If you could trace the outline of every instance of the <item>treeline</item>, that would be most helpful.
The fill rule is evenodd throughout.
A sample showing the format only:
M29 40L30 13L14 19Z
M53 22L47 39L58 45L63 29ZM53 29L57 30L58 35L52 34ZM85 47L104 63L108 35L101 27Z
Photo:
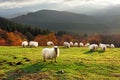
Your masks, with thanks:
M4 18L0 17L0 28L3 30L7 30L5 31L12 32L16 31L20 32L25 35L26 33L30 33L34 36L38 35L39 34L45 35L50 33L50 30L46 29L42 29L38 27L25 25L19 24L15 22L8 20Z
M111 44L111 43L115 44L116 47L120 47L120 35L94 35L90 36L86 34L80 34L70 33L62 31L53 32L49 31L51 30L45 29L44 30L37 27L24 25L13 22L8 20L4 18L0 18L0 44L1 46L5 45L10 46L20 46L23 40L24 42L24 40L31 41L36 41L38 42L40 46L46 46L47 41L52 41L56 44L54 45L63 45L64 40L65 41L70 42L70 41L75 42L83 42L84 44L88 42L90 43L94 43L98 44L100 43Z

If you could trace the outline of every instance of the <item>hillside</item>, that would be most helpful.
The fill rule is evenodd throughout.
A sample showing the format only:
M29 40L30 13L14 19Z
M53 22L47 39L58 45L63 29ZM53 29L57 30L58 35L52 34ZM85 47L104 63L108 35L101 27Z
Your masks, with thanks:
M42 10L35 12L26 14L26 15L19 16L15 18L11 19L13 21L29 25L38 26L42 26L40 27L45 28L56 31L60 30L64 31L62 30L66 31L80 33L89 33L87 34L91 33L89 34L96 33L109 33L110 29L110 27L108 31L108 27L100 22L96 19L93 17L81 14L72 13L68 12L61 11L47 10Z
M30 26L18 23L17 23L13 21L11 21L5 18L1 17L0 18L0 29L7 30L5 31L11 32L18 31L22 33L22 34L26 34L28 32L35 36L39 34L46 34L51 32L47 29L41 29L39 26L39 28L34 26Z

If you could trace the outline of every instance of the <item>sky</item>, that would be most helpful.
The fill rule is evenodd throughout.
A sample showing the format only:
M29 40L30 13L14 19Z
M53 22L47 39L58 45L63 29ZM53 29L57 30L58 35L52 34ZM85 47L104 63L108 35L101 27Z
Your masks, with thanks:
M15 17L15 14L21 14L25 13L32 12L45 9L54 10L63 11L67 11L79 13L84 14L90 14L94 12L102 9L106 9L106 8L118 5L120 5L120 0L0 0L0 16L14 15Z

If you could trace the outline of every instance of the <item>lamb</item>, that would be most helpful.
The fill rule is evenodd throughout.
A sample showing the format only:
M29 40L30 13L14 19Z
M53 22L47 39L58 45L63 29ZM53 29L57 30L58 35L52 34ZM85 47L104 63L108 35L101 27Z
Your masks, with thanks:
M29 44L30 47L38 47L38 42L34 41L30 41Z
M70 48L70 44L68 42L64 42L63 45L65 48Z
M73 42L68 43L70 44L70 48L71 47L73 46Z
M81 41L79 44L80 47L83 47L84 45Z
M27 41L23 41L21 45L23 46L21 47L27 47L28 46L28 42Z
M54 43L52 41L48 41L47 44L49 46L54 46Z
M74 44L75 47L78 47L78 43L76 41Z
M104 44L100 43L99 46L103 51L106 51L107 46L105 45L107 44Z
M50 60L48 59L50 59L52 63L52 61L54 58L56 63L56 58L59 57L59 50L58 46L54 46L53 48L45 48L42 50L42 54L44 62L46 62L46 59Z
M92 51L96 51L98 47L98 45L96 44L93 44L89 45L89 50Z

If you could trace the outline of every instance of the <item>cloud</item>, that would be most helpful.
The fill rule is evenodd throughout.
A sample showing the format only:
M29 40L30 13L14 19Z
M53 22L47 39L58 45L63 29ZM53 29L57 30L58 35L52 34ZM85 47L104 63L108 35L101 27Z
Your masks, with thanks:
M71 7L69 8L79 6L89 5L93 5L95 7L100 7L98 6L102 7L100 8L112 5L120 4L120 1L118 0L48 0L50 1L46 0L1 0L0 3L0 9L7 9L16 8L20 8L28 6L38 5L39 3L39 5L44 4L48 4L49 5L55 3L53 4L58 4L61 8L63 5L64 8L69 7L67 8ZM55 8L57 8L56 6Z
M51 9L56 10L67 11L71 11L75 12L73 11L77 12L76 11L80 13L88 13L96 11L94 10L104 9L111 6L120 5L120 0L0 0L0 12L5 12L3 13L10 11L13 13L17 11L15 10L20 11L26 12L29 11L34 11L44 9Z

